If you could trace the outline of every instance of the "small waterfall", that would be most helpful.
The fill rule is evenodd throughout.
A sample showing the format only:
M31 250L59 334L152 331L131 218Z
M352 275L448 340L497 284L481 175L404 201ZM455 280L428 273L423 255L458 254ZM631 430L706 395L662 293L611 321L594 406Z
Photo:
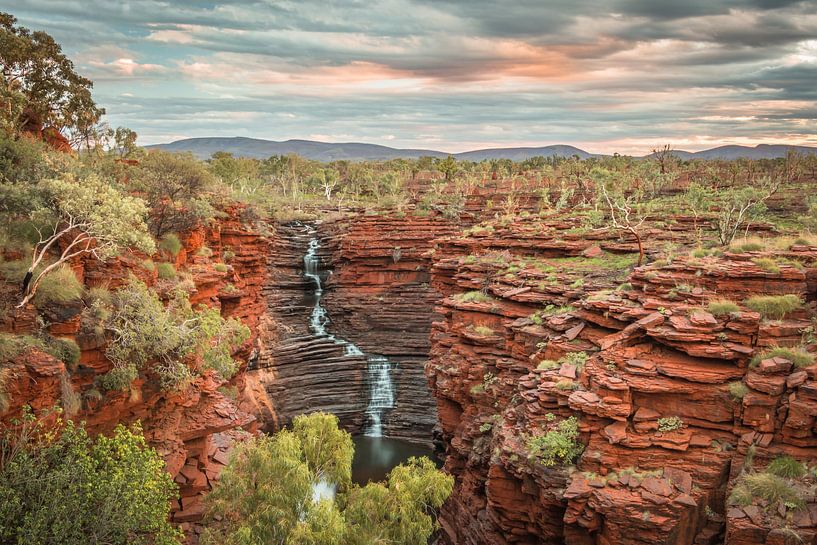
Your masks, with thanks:
M364 435L371 437L383 437L382 421L384 411L394 408L394 395L391 377L391 364L385 356L371 354L367 356L368 367L369 401L366 412L366 421ZM323 289L320 277L320 259L317 254L321 242L315 237L316 229L311 226L306 226L307 234L311 237L304 258L304 276L312 281L314 286L315 303L310 318L310 329L314 335L328 338L336 343L344 346L344 353L348 356L364 356L364 352L353 343L330 334L325 330L330 321L326 311L321 304ZM326 486L334 486L329 483L316 483L313 494L325 494L334 495L334 488L327 492Z
M369 402L366 413L368 423L364 431L364 435L372 437L382 437L382 415L384 411L394 407L394 396L390 371L391 364L385 356L375 355L369 355L368 360Z

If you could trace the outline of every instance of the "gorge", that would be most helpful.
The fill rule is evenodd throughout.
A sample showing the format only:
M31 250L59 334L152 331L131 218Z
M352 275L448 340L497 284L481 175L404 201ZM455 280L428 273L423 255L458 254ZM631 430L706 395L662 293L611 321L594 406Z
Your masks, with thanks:
M162 453L182 495L172 516L195 542L203 512L203 498L219 477L234 442L259 430L278 431L298 415L322 409L337 415L343 428L355 435L354 481L379 480L408 456L440 454L445 470L456 477L455 491L439 514L440 543L469 545L630 543L699 544L783 543L789 527L808 543L817 533L811 474L798 486L806 508L769 511L756 501L737 506L726 499L745 480L749 467L763 467L784 455L809 463L817 449L816 369L810 331L817 294L817 245L805 240L696 254L696 219L684 214L648 220L644 228L646 263L636 268L637 243L610 227L582 228L592 210L578 205L565 211L542 212L541 193L496 180L468 193L457 221L437 211L351 213L310 221L271 222L266 233L244 219L242 207L230 208L216 224L184 233L174 266L191 274L190 302L217 305L224 317L239 317L253 333L237 354L247 365L228 383L204 373L186 391L169 394L140 378L126 391L89 395L98 376L110 369L100 337L86 333L80 305L49 308L51 334L76 339L82 351L77 369L35 349L15 360L6 419L25 404L41 408L61 402L64 375L83 400L78 416L100 433L119 422L141 420L150 441ZM80 259L73 268L87 286L118 287L134 274L162 290L163 280L139 265L141 258L122 258L107 264ZM533 439L551 434L562 422L575 422L580 455L571 463L546 464L534 454ZM778 316L751 303L751 297L781 297L794 294L802 304ZM34 308L4 317L3 330L22 332L34 327ZM519 205L512 219L485 211L511 194ZM720 300L734 301L725 313L716 306ZM771 227L759 221L752 229L761 234ZM318 496L332 495L327 483Z

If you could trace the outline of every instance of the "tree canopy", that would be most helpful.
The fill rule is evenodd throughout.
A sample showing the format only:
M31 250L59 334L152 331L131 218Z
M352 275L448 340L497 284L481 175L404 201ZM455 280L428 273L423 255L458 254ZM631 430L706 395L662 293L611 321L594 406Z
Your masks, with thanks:
M29 413L24 413L23 421L0 437L0 542L38 545L178 545L182 534L168 523L171 500L177 498L177 489L157 452L148 447L138 424L129 429L119 424L110 438L102 435L92 439L82 425L58 421L63 427L57 432L50 421L46 424Z
M216 487L207 499L212 523L203 537L203 543L233 545L285 544L290 545L425 545L436 527L433 512L441 506L453 490L453 478L443 473L427 458L413 459L391 471L386 483L370 483L362 487L351 483L351 467L354 450L351 436L338 428L337 416L316 412L312 415L295 417L292 430L284 430L274 435L257 438L236 448ZM314 498L314 486L322 482L336 486L338 495L334 500Z
M47 33L40 31L32 31L16 24L16 17L0 11L0 102L2 109L0 116L4 129L14 136L30 128L53 127L71 137L75 142L87 137L104 113L104 109L97 107L91 96L92 81L75 73L73 62L63 54L60 45Z

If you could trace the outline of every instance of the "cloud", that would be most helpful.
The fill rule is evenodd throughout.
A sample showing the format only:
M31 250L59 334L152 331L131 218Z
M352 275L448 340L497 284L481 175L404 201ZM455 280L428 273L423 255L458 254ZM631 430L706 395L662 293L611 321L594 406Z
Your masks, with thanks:
M597 151L643 152L662 140L693 146L755 138L759 142L813 142L817 104L817 12L813 1L759 0L693 0L672 3L647 0L518 0L514 2L438 0L385 0L381 2L296 0L184 0L176 1L28 0L23 6L0 0L0 9L14 13L24 25L51 32L84 73L95 80L95 97L107 109L111 124L134 127L145 144L179 136L238 135L284 139L314 135L417 147L430 142L451 152L488 145L585 144Z

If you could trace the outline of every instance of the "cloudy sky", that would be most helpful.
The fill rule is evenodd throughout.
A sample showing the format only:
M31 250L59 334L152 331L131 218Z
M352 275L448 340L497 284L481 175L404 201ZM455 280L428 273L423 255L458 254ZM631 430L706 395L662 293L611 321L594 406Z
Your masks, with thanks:
M53 34L83 74L95 80L95 99L108 110L108 122L136 129L143 145L194 136L247 136L280 140L292 138L379 143L399 147L423 147L455 152L475 148L566 143L596 152L646 153L653 146L669 142L678 149L696 150L728 143L781 143L817 145L817 1L755 0L549 0L439 0L237 1L0 0L0 10L15 14L23 25Z

